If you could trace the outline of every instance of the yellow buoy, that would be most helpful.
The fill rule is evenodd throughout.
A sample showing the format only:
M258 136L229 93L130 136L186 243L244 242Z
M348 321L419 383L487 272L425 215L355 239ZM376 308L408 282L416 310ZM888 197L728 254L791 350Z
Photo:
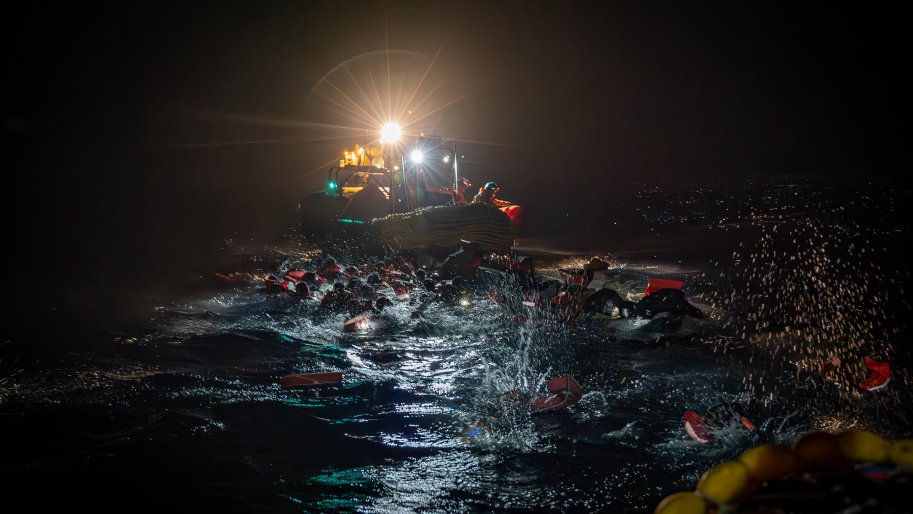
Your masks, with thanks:
M895 464L909 468L913 468L913 439L897 440L890 445L889 455L890 461Z
M803 436L796 442L793 450L795 455L799 461L799 465L804 468L817 467L823 466L840 469L846 467L846 463L842 453L840 444L836 436L825 432L812 432Z
M791 449L784 446L769 444L765 444L747 451L740 456L739 460L747 469L752 478L761 482L776 480L797 471L797 458Z
M853 461L860 462L883 463L888 461L889 443L879 436L873 433L862 430L853 430L840 434L837 438L842 452L845 457Z
M692 492L679 492L671 495L662 500L655 510L655 514L704 514L706 511L706 503L703 499Z
M743 490L749 485L750 478L748 470L741 462L732 461L721 463L703 474L697 486L697 491L710 500L716 503L728 505L734 500L742 495Z

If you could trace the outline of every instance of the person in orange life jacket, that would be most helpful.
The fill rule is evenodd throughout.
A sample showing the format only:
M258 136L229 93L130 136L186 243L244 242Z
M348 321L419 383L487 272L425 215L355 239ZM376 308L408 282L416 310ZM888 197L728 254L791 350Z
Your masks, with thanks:
M473 199L471 203L474 204L481 203L490 205L498 208L512 205L511 203L495 198L496 194L500 189L496 183L492 182L487 182L483 188L480 188L479 192Z

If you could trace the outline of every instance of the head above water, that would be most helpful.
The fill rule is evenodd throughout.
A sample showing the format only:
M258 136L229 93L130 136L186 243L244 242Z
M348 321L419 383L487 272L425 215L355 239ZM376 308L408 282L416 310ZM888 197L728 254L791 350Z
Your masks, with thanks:
M520 271L531 275L535 274L535 268L533 258L528 256L522 258L519 264L519 269Z
M295 284L293 289L288 292L291 294L297 296L301 296L305 297L310 295L310 289L306 283L301 281Z
M597 270L606 269L609 267L609 263L604 259L598 256L594 256L584 265L584 269L591 270Z
M384 307L391 306L393 302L386 297L382 296L374 302L374 306L377 311L382 311Z

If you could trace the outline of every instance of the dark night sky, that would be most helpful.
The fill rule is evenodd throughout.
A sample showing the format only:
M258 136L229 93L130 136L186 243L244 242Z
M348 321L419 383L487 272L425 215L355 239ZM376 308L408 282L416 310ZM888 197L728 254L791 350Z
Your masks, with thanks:
M894 174L910 167L910 158L901 145L901 113L908 111L910 84L900 78L905 59L899 3L873 3L842 8L785 2L652 4L519 2L213 2L34 5L7 16L4 121L8 178L23 185L6 189L6 233L38 255L36 266L95 269L95 275L137 265L164 270L187 263L203 268L223 237L236 229L276 233L303 193L319 186L322 174L306 177L303 173L334 157L344 144L312 142L320 131L228 120L215 115L236 115L276 120L322 121L304 99L318 77L341 61L367 51L389 47L432 55L443 46L433 72L443 98L467 95L446 112L435 130L446 137L491 142L499 145L466 145L467 173L477 181L491 178L502 183L502 196L521 202L541 219L559 212L594 217L618 183L763 173ZM267 139L297 139L286 143L181 148L171 146Z

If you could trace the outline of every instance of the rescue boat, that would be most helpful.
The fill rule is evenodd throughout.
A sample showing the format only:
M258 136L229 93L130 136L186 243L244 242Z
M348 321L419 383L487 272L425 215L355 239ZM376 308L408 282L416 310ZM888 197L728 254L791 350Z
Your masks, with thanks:
M514 204L498 207L478 204L467 205L472 193L472 183L458 172L462 157L454 144L437 137L420 137L408 144L387 142L375 146L367 145L344 151L338 165L330 168L325 189L306 198L301 207L302 225L307 231L316 232L329 228L360 234L372 234L383 244L401 250L448 249L459 248L461 240L469 240L477 243L482 250L494 252L508 251L513 245L514 228L522 222L522 207Z

